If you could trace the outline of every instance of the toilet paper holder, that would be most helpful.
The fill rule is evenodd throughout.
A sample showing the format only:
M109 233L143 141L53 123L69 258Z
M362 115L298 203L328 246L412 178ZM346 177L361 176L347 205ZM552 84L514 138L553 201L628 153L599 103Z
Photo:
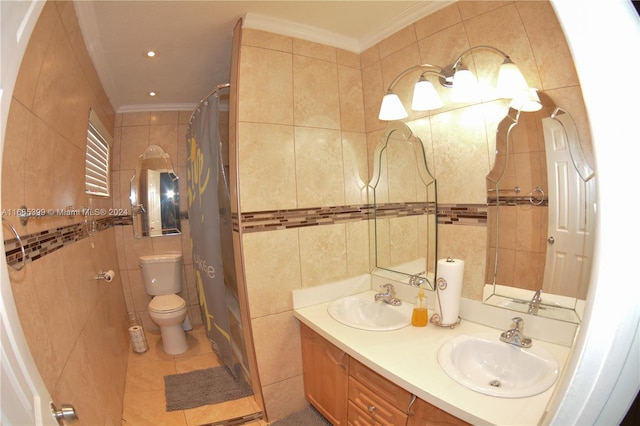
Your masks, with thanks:
M115 271L111 270L106 271L100 270L99 271L94 278L96 280L103 280L107 282L111 282L115 275Z

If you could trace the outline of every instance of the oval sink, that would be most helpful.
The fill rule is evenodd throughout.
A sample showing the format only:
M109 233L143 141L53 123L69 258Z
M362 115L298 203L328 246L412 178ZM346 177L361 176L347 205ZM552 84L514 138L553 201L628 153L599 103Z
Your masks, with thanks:
M498 336L475 336L463 335L452 339L443 344L438 353L438 361L441 367L451 378L469 389L488 395L507 398L515 398L532 396L545 391L555 383L559 374L558 363L552 354L545 349L536 345L535 340L532 347L527 349L521 348L499 341Z
M395 330L406 326L410 324L413 309L412 305L403 303L401 306L393 306L381 301L375 301L372 293L364 293L364 294L349 296L338 299L330 303L328 307L328 312L331 317L343 324L359 329L375 331L384 331Z

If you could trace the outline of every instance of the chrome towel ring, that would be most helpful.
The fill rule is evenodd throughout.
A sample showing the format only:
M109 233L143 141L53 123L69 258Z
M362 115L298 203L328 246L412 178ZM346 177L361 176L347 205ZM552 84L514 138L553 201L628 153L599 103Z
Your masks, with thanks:
M26 255L24 245L18 233L13 225L6 219L2 217L2 224L7 225L14 235L19 245L21 252L22 256L22 260L21 264L17 264L20 266L12 265L14 264L9 264L12 268L19 271L23 269L25 265L26 259Z

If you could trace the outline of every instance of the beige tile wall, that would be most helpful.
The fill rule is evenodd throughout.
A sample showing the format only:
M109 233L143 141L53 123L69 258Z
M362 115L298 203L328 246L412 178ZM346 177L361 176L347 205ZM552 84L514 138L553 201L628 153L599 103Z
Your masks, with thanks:
M75 405L81 425L120 424L129 341L127 330L128 325L120 274L110 283L93 280L98 270L118 269L115 232L109 229L66 246L46 256L29 263L20 271L10 271L10 278L21 322L33 357L53 400ZM62 208L68 206L102 208L112 208L112 199L89 198L84 195L84 154L89 108L93 108L108 129L113 128L114 114L91 63L81 36L72 2L47 2L32 35L20 69L9 113L2 168L2 207L10 211L22 205L37 209ZM29 220L23 227L15 215L10 214L5 218L23 235L83 221L81 217L49 217ZM5 228L5 239L10 236Z
M469 47L487 43L507 51L522 70L530 86L543 90L556 104L569 110L578 124L581 140L590 145L584 105L568 47L551 6L544 1L515 1L485 2L460 1L395 33L359 55L274 34L244 29L239 65L238 176L241 213L366 202L366 196L362 189L370 179L373 149L385 124L377 119L380 102L389 84L404 69L424 62L444 66ZM242 238L244 263L256 353L267 413L272 420L288 413L303 404L298 328L291 312L291 290L320 284L368 271L367 226L366 222L243 234ZM483 83L482 102L474 105L452 104L447 89L437 87L446 106L432 113L411 113L407 122L425 143L427 152L433 152L434 173L438 181L438 203L486 203L485 177L493 165L496 128L509 106L492 88L501 59L496 55L478 52L467 63ZM484 279L487 228L474 226L439 226L439 254L466 259L463 295L480 301ZM407 105L413 81L408 76L395 87Z
M129 199L130 181L135 172L138 158L149 145L158 145L171 156L173 168L180 179L180 212L187 212L186 187L186 133L191 111L159 111L154 112L118 113L116 117L113 163L112 169L114 186L118 190L114 195L114 207L131 211ZM183 254L183 288L180 294L187 302L190 318L193 325L202 323L193 268L189 227L189 220L181 220L182 234L168 236L134 239L132 226L119 226L115 228L116 241L118 249L118 263L128 312L134 312L142 316L146 329L157 330L158 326L148 317L147 307L152 297L147 295L139 266L139 256L171 252Z
M323 45L245 28L242 35L239 69L238 151L239 159L239 192L241 212L359 204L366 204L366 143L359 60L358 55ZM263 394L269 418L276 419L304 406L298 326L292 314L291 291L368 272L368 231L366 222L349 223L243 234L242 242L244 254L247 291L251 312L253 336Z

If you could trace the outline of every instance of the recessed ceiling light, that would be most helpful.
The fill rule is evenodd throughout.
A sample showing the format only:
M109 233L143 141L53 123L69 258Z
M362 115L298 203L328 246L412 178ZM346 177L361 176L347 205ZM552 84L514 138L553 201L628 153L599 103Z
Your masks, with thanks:
M153 97L157 95L157 92L153 91L149 91L151 92L148 92L148 96L149 96Z
M157 52L153 50L150 50L145 52L145 56L152 58L157 56Z

